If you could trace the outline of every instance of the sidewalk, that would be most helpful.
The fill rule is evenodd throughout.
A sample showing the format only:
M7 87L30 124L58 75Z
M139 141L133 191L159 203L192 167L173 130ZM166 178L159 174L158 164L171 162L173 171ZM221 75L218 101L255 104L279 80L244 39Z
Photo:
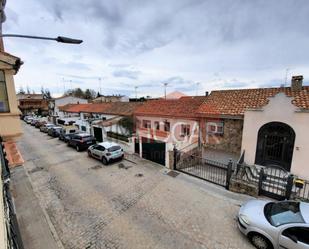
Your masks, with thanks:
M28 177L25 172L24 167L18 167L11 170L11 182L12 192L16 209L17 219L20 227L20 231L24 246L25 249L39 249L43 248L48 249L59 249L59 247L51 232L51 229L48 222L34 193L30 182ZM61 249L61 243L60 246Z

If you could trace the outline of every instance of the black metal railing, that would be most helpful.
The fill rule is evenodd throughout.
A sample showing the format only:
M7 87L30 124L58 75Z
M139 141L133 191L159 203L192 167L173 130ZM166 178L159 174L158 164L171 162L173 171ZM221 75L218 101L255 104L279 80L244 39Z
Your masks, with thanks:
M16 215L15 210L14 203L11 196L10 187L10 171L8 166L8 162L6 158L6 154L3 146L1 136L0 139L0 155L1 177L1 181L3 194L4 218L7 234L7 243L6 248L11 249L24 249L20 233Z
M230 180L233 170L233 162L231 161L227 163L212 160L207 158L203 158L200 156L188 153L178 151L174 151L175 169L182 172L196 177L216 184L224 187L228 189L230 184Z

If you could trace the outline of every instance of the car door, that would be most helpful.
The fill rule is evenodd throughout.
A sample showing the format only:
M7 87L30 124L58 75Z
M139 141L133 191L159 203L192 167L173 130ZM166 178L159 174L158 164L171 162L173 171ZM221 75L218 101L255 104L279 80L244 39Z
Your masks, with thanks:
M95 145L93 152L94 156L99 159L101 159L102 155L104 152L105 148L103 146L99 145Z
M100 145L99 145L97 150L98 150L99 159L101 160L103 155L104 155L105 151L105 147Z
M283 229L279 236L279 248L282 249L309 249L309 226L307 225L296 225Z
M100 158L100 151L98 149L99 145L94 145L91 150L91 153L93 157L101 159Z

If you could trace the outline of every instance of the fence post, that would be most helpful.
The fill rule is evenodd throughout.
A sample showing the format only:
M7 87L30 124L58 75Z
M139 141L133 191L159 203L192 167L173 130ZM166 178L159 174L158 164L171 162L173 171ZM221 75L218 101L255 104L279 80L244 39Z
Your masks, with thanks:
M173 160L174 158L173 162L173 166L172 170L176 170L177 166L177 153L178 155L177 151L176 146L174 146L173 151Z
M261 168L260 172L259 173L258 191L258 195L261 195L263 181L264 179L264 168Z
M291 173L288 177L287 181L286 190L285 197L288 201L290 199L292 192L292 190L294 182L294 177Z
M232 177L232 171L233 163L231 159L230 159L227 166L227 170L226 181L226 189L229 190L231 175Z

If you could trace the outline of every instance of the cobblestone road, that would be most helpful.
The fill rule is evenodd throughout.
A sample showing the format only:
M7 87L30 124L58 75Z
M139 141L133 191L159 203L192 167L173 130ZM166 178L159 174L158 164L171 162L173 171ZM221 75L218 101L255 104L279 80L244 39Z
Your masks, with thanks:
M178 248L241 249L252 248L245 238L238 232L234 219L239 207L237 202L211 194L181 177L173 178L162 173L163 168L137 158L132 158L137 164L127 161L122 162L125 168L117 163L108 166L104 166L98 161L87 157L85 152L79 153L57 139L52 139L33 127L24 125L24 135L19 145L26 162L24 166L29 175L32 184L41 204L45 209L65 248L79 249L106 248Z

